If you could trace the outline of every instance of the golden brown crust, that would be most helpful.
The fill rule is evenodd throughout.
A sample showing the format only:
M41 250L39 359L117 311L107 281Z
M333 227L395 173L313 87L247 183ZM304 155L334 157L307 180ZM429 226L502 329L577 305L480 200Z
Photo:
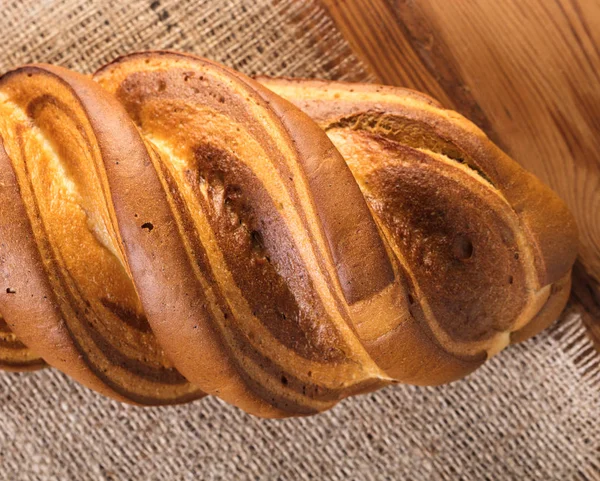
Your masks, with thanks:
M356 302L374 295L392 283L394 279L393 271L380 235L370 216L365 200L349 169L347 169L343 159L333 145L323 136L318 126L301 111L266 89L256 86L256 90L261 95L282 121L298 151L303 153L299 158L309 182L318 216L323 225L324 233L328 240L346 300L351 305Z
M136 280L155 332L181 371L201 388L258 415L276 416L310 413L327 408L346 395L377 382L382 374L355 336L346 303L359 300L386 287L392 280L391 264L368 209L345 164L326 137L304 114L242 75L207 60L163 51L128 56L100 70L94 78L123 104L154 151L154 165L167 196L159 196L153 188L139 204L140 216L164 210L165 217L151 222L155 229L144 239L133 231L123 236L153 255L142 271L152 279L142 284ZM175 297L170 291L150 294L152 286L165 286L170 282L180 287L178 295L201 300L205 313ZM362 265L356 246L373 246ZM128 254L134 277L142 268L135 265L135 255ZM165 303L177 314L167 321L164 315ZM202 336L204 349L191 355ZM173 255L182 255L187 258L171 262ZM173 249L158 249L168 243Z
M568 276L576 255L577 233L574 221L563 202L549 189L504 154L476 127L458 114L445 110L430 97L400 88L298 79L271 79L266 77L257 79L304 110L324 128L346 159L384 230L411 272L429 310L428 319L436 318L455 341L465 336L481 339L493 334L512 331L535 333L560 312L566 301L564 281ZM502 216L495 222L487 214L495 197ZM430 272L422 270L422 261L430 263ZM447 348L456 353L462 349L447 343ZM509 342L506 336L498 336L498 342ZM447 259L438 258L445 250L449 253ZM515 333L511 339L522 339L522 335Z
M2 260L9 292L0 293L0 303L8 324L21 340L47 361L93 389L121 400L142 404L167 404L191 400L201 395L198 389L190 384L169 364L149 329L123 258L103 170L104 164L134 153L126 149L138 135L125 113L119 117L120 107L88 78L57 67L38 65L24 67L3 76L0 80L2 118L0 132L4 142L4 155L0 155L3 205L12 205L12 210L3 210L0 219L4 226L0 236L9 253ZM94 116L101 117L109 110L113 110L98 126L93 123Z
M172 52L145 52L124 57L99 70L92 80L60 68L43 65L23 67L0 78L0 201L12 208L0 210L0 241L7 253L0 258L0 278L8 287L0 295L0 310L8 321L0 326L0 359L20 368L34 367L42 358L92 388L117 399L144 404L165 404L193 399L207 391L255 415L270 417L305 415L328 409L342 398L396 382L439 384L463 377L508 344L532 336L554 319L566 301L577 236L572 219L560 199L493 145L474 125L421 93L389 87L288 79L260 79L276 94L248 77L208 60Z
M340 121L348 125L364 122L372 114L377 114L377 130L384 135L388 134L386 123L402 120L404 125L397 125L404 143L411 128L418 131L416 147L427 148L463 162L484 174L503 195L519 215L529 231L530 239L536 250L536 263L540 284L545 285L558 281L572 266L576 257L578 242L576 225L573 217L559 197L541 182L511 159L488 139L480 129L456 112L443 109L437 101L423 94L407 89L385 86L313 80L259 77L259 81L302 109L324 128L329 129L333 123ZM369 130L374 126L363 125Z

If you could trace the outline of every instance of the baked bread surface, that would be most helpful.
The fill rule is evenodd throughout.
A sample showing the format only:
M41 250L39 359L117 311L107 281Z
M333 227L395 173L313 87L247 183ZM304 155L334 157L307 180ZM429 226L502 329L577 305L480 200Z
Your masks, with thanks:
M104 168L126 157L146 153L135 128L115 101L88 78L58 67L34 64L6 74L0 80L0 135L4 144L0 156L0 174L3 179L0 197L5 208L0 212L0 239L5 250L2 260L3 281L7 287L2 293L0 309L10 329L41 358L93 389L121 400L145 404L161 404L186 401L198 397L202 393L177 372L152 333L127 267Z
M439 384L463 377L510 343L533 336L559 315L568 295L577 239L573 219L557 196L498 149L472 123L422 94L398 88L290 79L252 79L211 61L173 52L146 52L123 57L97 71L93 80L57 67L39 65L20 68L0 78L0 198L14 209L0 212L0 240L7 251L0 263L7 292L0 292L0 309L7 322L0 334L19 344L11 361L0 343L0 358L24 367L49 363L103 394L137 404L164 404L189 401L207 392L258 416L277 417L312 414L329 408L345 397L396 382Z

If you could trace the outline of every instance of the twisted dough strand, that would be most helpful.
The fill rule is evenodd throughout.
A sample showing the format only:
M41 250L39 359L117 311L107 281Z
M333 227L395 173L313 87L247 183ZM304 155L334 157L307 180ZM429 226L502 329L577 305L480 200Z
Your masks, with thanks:
M129 55L101 69L92 80L60 68L43 65L22 67L0 78L0 198L6 207L0 212L1 274L7 290L0 293L0 309L7 325L30 350L12 364L25 365L37 356L91 388L118 399L139 404L169 404L213 394L256 415L274 417L309 414L328 409L344 397L398 381L425 384L446 382L464 376L510 342L532 335L556 317L566 302L576 242L574 222L559 198L497 149L473 124L420 94L400 89L281 79L259 79L265 86L213 62L169 51ZM296 103L309 117L270 90Z

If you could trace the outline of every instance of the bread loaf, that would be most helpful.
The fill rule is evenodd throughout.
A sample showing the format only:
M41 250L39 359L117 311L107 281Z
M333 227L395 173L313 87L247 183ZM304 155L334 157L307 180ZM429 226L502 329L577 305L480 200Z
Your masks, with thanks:
M34 65L20 68L0 78L0 198L4 207L0 213L1 276L0 311L23 349L13 365L46 362L91 388L120 400L145 405L185 402L209 393L260 417L278 417L313 414L330 408L342 398L393 383L438 384L461 378L510 343L536 333L560 314L566 300L576 248L575 222L557 196L500 151L471 123L421 94L400 89L311 81L261 78L259 82L205 59L171 52L146 52L126 56L100 69L92 79L54 66ZM11 361L0 343L0 362Z

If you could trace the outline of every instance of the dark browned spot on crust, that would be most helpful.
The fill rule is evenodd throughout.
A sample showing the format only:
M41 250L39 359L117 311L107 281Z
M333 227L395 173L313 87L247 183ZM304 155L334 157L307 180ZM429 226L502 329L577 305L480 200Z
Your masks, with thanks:
M216 296L218 305L227 321L225 328L233 335L233 345L223 345L229 352L232 360L236 366L239 374L246 384L252 389L254 393L266 402L280 409L294 413L293 409L300 409L296 414L312 412L312 408L301 406L296 403L290 403L289 398L273 392L273 390L255 381L247 374L243 356L251 359L266 373L274 377L279 376L283 370L279 364L257 351L236 323L233 315L222 293L218 288L213 291ZM217 282L212 271L206 252L197 235L192 235L195 229L189 208L181 196L177 184L162 160L159 160L158 166L168 186L168 191L179 214L182 225L180 229L181 234L185 236L192 247L191 258L199 267L211 285L216 286ZM331 389L312 383L307 383L287 372L288 385L286 387L310 399L317 399L325 402L330 401L335 402L349 394L350 389ZM196 176L190 171L187 178L193 185L197 180ZM308 377L312 377L312 372L308 371Z
M202 76L195 76L183 70L174 68L169 70L133 72L124 79L115 93L118 99L124 106L136 124L141 125L141 110L144 104L148 99L165 101L182 99L197 103L201 100L202 104L218 110L226 108L232 113L243 116L246 108L248 107L247 102L240 103L240 99L224 107L226 97L230 95L229 87L225 83L221 83L212 78L210 82ZM165 105L166 109L165 113L177 113L178 106L174 103L169 106ZM255 128L251 124L249 128Z
M8 333L12 332L9 327L6 321L3 317L0 317L0 333Z
M469 180L465 174L463 184L440 174L440 169L454 169L408 147L397 145L393 148L402 153L401 161L374 171L367 179L371 205L406 259L437 320L446 332L456 340L473 341L488 338L500 330L507 330L524 307L525 274L522 266L514 256L517 245L512 231L502 218L482 202L480 197L468 188ZM512 282L505 282L511 275Z
M108 299L104 298L101 300L101 304L114 314L120 320L129 326L141 332L150 332L151 329L146 317L144 314L135 312L123 306Z
M423 329L426 336L437 346L442 350L447 351L436 337L430 328L427 317L422 307L421 302L410 302L409 311L411 315L420 325ZM451 354L457 361L469 364L467 372L472 372L479 365L483 364L487 358L487 353L484 349L479 352L472 354ZM407 270L401 267L403 273L404 285L405 289L409 292L409 298L416 299L416 288L415 284L411 279Z
M302 262L285 224L267 191L249 168L224 150L210 145L201 145L196 148L196 165L194 171L189 171L187 176L204 208L231 273L255 315L282 344L308 359L328 362L341 361L344 357L344 343L336 329L327 319L327 315L314 291L307 271ZM206 202L200 190L202 183L206 186L208 197ZM295 292L303 296L303 308L299 303Z

